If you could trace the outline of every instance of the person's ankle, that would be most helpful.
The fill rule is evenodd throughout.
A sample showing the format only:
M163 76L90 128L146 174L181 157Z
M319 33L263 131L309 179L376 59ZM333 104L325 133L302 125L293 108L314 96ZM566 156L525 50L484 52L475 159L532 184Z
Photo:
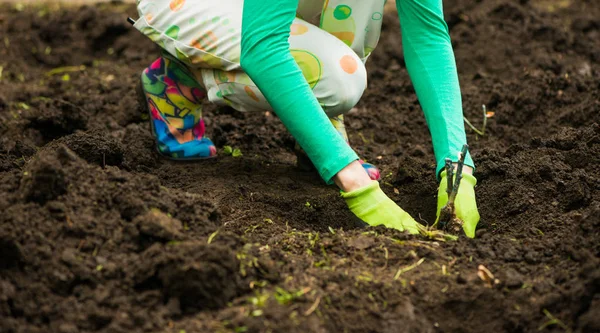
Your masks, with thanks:
M334 178L334 181L339 188L343 191L347 193L359 189L372 183L373 182L362 166L358 161L354 161L347 166L336 174Z

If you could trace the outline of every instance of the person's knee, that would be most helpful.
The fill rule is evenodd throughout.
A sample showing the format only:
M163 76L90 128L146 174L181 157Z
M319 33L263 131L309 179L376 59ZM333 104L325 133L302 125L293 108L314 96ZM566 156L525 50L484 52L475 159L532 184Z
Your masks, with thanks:
M367 74L365 66L355 54L350 55L344 55L336 64L338 68L332 71L331 76L328 81L329 85L328 90L329 98L322 101L323 109L329 117L332 117L347 113L358 103L366 88L367 84Z

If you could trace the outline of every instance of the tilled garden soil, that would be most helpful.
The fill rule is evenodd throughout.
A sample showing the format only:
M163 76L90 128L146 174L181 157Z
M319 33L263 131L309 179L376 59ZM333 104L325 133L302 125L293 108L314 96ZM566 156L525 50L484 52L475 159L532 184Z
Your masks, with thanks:
M0 332L588 332L600 332L600 7L597 0L446 0L445 5L460 74L466 117L478 127L482 123L481 104L494 113L483 137L468 130L479 182L477 189L481 220L476 239L444 242L382 229L360 229L334 187L324 185L316 174L296 169L292 138L272 113L246 114L207 106L207 131L220 149L226 145L241 149L243 157L221 156L213 160L183 164L159 158L135 93L140 71L159 55L155 46L126 23L127 15L135 16L134 7L114 4L72 8L4 5L0 16ZM356 111L347 117L351 140L360 155L382 168L384 192L425 223L434 221L436 187L431 140L403 60L398 18L388 13L380 46L369 61L369 88Z

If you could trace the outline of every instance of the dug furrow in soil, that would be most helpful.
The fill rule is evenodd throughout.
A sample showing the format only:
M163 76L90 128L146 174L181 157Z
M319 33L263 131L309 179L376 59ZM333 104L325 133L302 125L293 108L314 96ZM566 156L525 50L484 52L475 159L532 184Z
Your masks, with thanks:
M477 191L481 220L476 240L446 241L406 235L392 230L359 228L335 188L324 185L316 174L295 168L294 141L273 113L240 113L207 105L207 131L221 151L220 157L210 161L178 163L158 158L146 118L134 94L139 74L159 54L155 46L127 24L126 17L135 15L134 7L116 3L82 7L3 5L0 9L0 248L0 332L536 332L600 332L600 96L600 3L594 0L552 1L446 0L445 7L460 74L465 115L475 127L481 127L483 103L491 114L483 137L468 128L468 136L476 163ZM356 111L347 117L351 140L360 154L383 169L383 190L401 206L427 224L434 220L436 183L429 134L404 64L398 18L391 12L385 16L383 38L368 63L369 87ZM235 158L221 153L224 145L240 149L243 155Z

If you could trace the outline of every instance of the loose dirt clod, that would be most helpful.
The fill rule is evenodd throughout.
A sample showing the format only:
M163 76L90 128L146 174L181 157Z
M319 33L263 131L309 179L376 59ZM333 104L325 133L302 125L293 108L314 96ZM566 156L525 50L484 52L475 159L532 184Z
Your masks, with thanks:
M133 222L138 225L140 232L145 235L168 241L178 239L182 237L183 226L181 221L172 218L157 209L153 209L143 215L138 216Z

